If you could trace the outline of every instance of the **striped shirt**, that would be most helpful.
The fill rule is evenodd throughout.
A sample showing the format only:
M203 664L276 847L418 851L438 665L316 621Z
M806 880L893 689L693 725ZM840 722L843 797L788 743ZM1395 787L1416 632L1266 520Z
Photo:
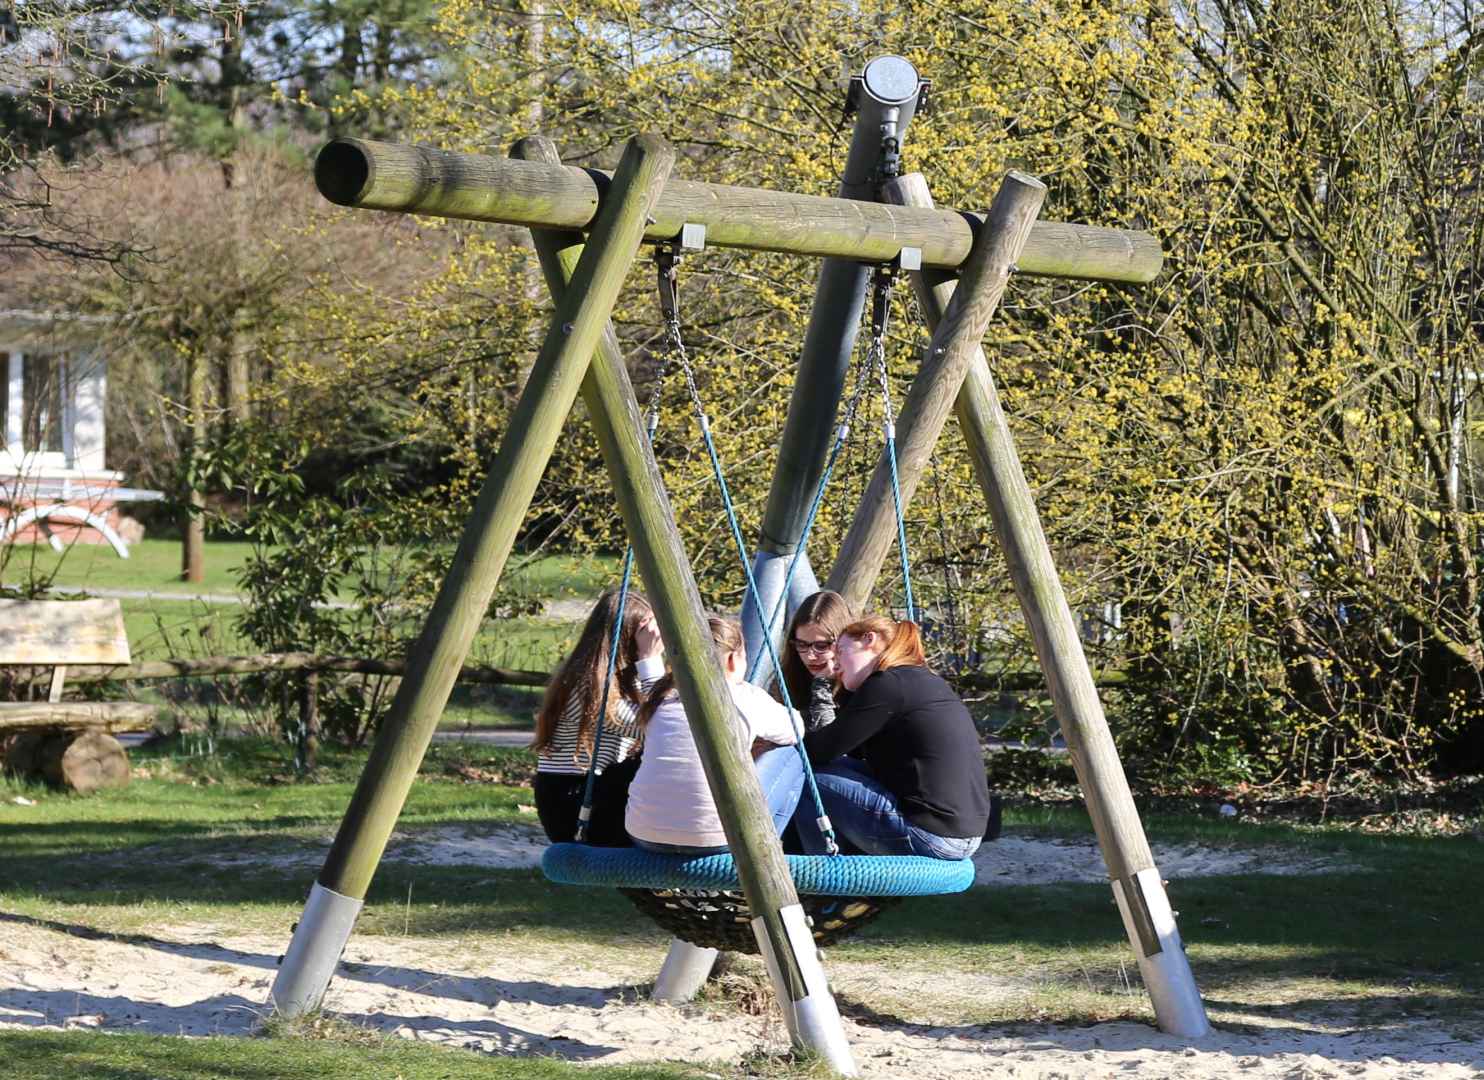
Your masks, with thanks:
M574 694L568 701L549 744L539 752L539 772L575 775L586 774L590 765L590 755L580 748L579 734L584 702L580 694ZM637 719L639 706L624 697L615 684L610 690L610 695L617 700L608 717L603 720L602 741L598 751L597 770L601 771L633 754L639 738ZM639 660L636 665L641 695L646 695L665 673L663 657L655 656Z

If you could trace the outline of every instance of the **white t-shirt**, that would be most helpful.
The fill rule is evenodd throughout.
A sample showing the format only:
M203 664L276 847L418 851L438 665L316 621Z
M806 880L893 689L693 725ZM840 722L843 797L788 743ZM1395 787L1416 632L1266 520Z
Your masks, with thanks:
M674 693L658 706L645 729L641 763L629 790L624 826L630 835L649 842L699 847L724 846L727 842L680 699ZM747 683L730 683L729 688L746 735L744 746L749 749L754 738L782 745L793 745L795 738L790 712L761 688Z

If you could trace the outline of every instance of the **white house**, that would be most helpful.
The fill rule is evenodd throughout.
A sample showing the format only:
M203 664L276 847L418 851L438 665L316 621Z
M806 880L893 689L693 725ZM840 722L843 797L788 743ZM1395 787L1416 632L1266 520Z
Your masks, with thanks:
M66 542L110 543L121 557L127 557L127 544L120 536L118 502L160 499L161 493L124 488L122 473L107 468L105 457L106 360L101 352L88 345L81 320L58 318L41 312L0 311L0 417L3 421L3 437L0 441L0 542L49 542L59 550Z

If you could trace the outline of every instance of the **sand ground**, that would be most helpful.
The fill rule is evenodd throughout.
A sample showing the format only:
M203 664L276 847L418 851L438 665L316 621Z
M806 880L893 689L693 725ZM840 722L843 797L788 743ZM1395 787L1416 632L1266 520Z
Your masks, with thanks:
M573 951L514 939L459 940L356 936L349 945L325 1006L349 1022L394 1036L445 1043L489 1054L552 1055L580 1062L736 1061L753 1052L785 1049L777 1013L754 1015L716 1005L664 1006L649 1001L644 990L661 960L626 949ZM1142 1077L1245 1077L1254 1080L1484 1078L1484 1044L1456 1039L1436 1022L1347 1016L1215 1010L1216 1031L1193 1045L1130 1021L1083 1026L973 1025L931 1026L903 1021L874 1006L884 988L895 994L948 991L963 997L1004 994L1008 981L989 972L923 976L858 961L833 965L825 960L862 1076L950 1078L985 1075L1021 1078ZM98 1029L192 1035L249 1033L261 1022L283 938L200 924L171 926L147 935L111 935L0 914L0 1027ZM987 847L977 863L983 884L1104 880L1095 845L1012 836ZM415 862L526 866L538 860L543 843L531 830L468 827L393 842L387 858ZM1166 846L1155 852L1163 874L1172 879L1216 873L1314 873L1334 866L1190 846ZM318 866L324 852L310 849L272 860L283 869Z

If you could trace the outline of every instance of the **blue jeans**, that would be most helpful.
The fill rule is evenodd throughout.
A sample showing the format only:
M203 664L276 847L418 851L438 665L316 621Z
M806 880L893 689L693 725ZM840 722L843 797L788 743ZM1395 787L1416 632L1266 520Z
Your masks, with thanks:
M878 855L916 855L948 860L960 860L971 857L982 843L982 837L964 838L941 837L909 822L898 809L896 797L875 776L866 764L857 759L841 756L815 772L822 804L840 840L864 853ZM794 820L805 852L822 855L827 850L823 835L814 817L814 808L808 800L802 800Z
M773 820L776 832L780 834L793 817L803 788L803 768L798 749L792 746L780 746L766 751L755 759L754 763L767 805ZM725 844L714 848L650 842L634 837L633 842L641 848L659 853L701 856L726 853L728 849Z

